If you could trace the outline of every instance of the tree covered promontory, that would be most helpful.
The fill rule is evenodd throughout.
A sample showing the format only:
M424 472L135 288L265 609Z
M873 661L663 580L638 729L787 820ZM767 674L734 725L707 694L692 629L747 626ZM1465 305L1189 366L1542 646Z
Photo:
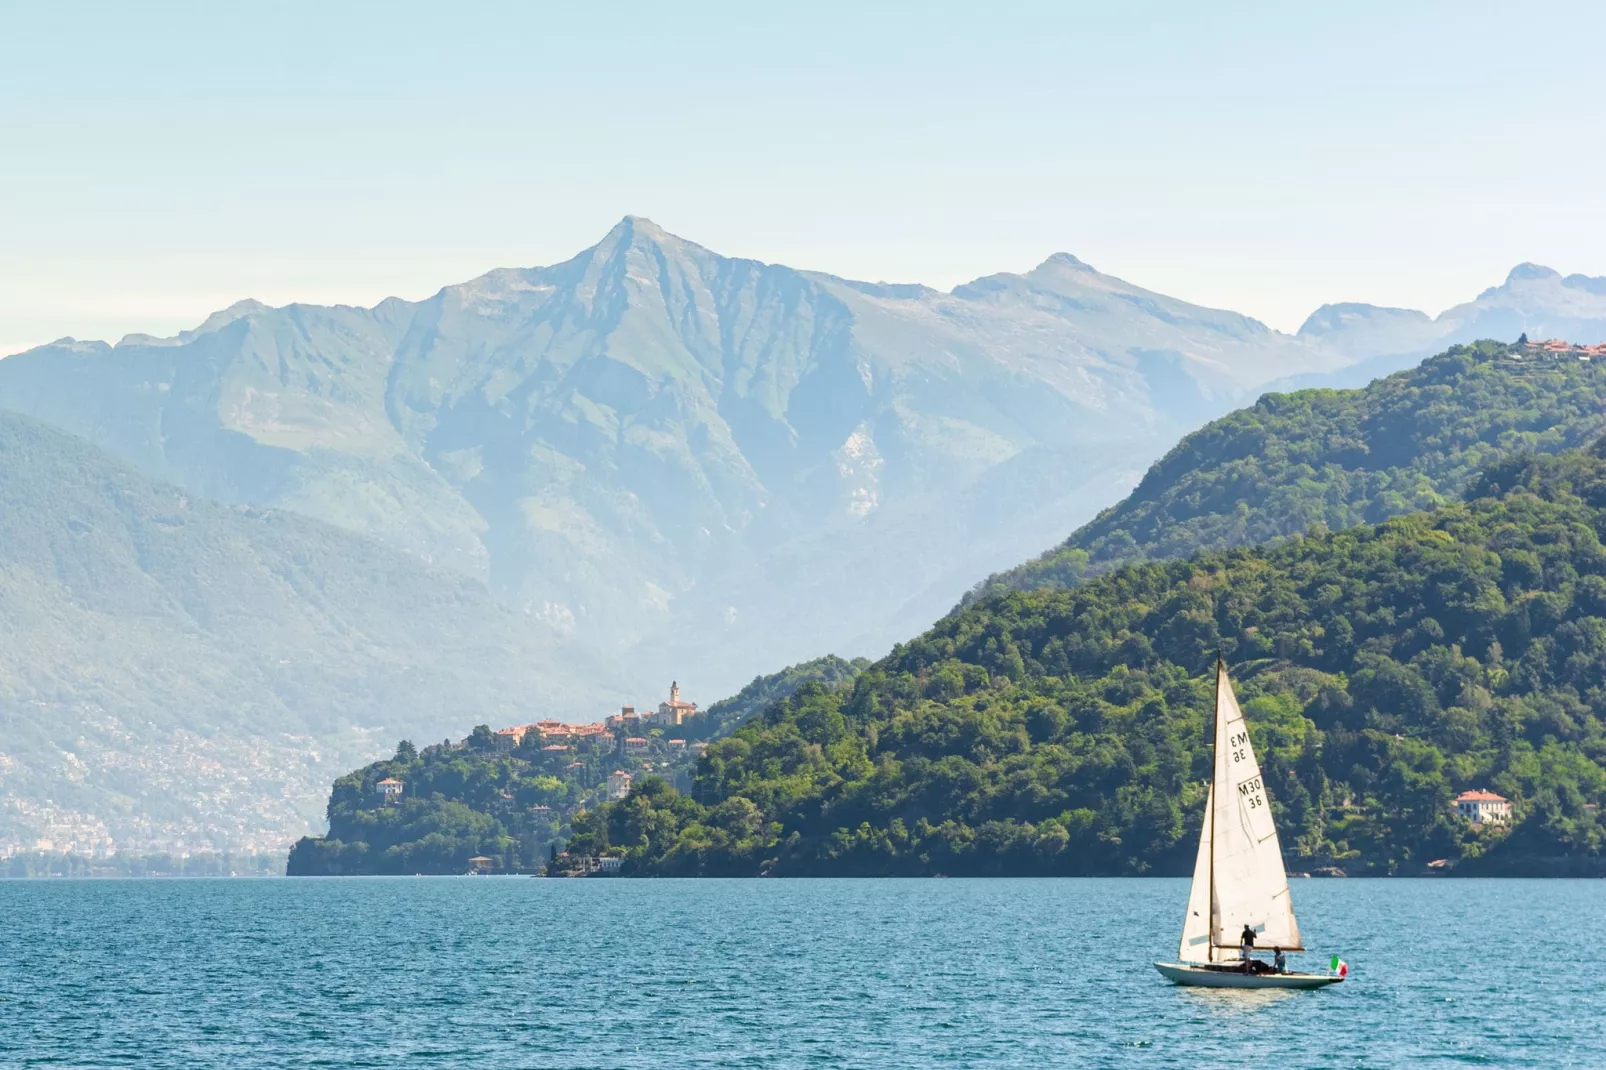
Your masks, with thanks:
M483 856L497 872L541 872L569 834L569 819L578 809L602 803L609 774L620 769L653 782L689 784L694 761L691 748L671 745L671 736L683 742L722 737L748 717L809 683L827 689L846 685L866 663L826 656L758 677L739 692L679 727L640 725L648 749L630 754L616 747L618 739L584 741L564 747L529 731L516 747L503 749L489 725L478 725L467 738L418 748L404 741L392 757L344 775L334 785L328 805L329 833L324 837L303 837L292 849L287 868L289 875L433 874L466 872L472 858ZM387 777L402 782L398 799L387 799L375 789Z
M1473 479L1468 501L1342 531L1123 567L1073 588L996 592L955 613L861 674L850 690L804 687L708 750L687 793L648 780L626 800L590 810L574 821L574 849L625 851L625 871L640 874L1132 874L1188 871L1209 768L1205 740L1215 651L1224 652L1252 727L1291 869L1335 866L1354 873L1420 872L1432 860L1463 872L1591 872L1600 868L1606 833L1598 814L1606 789L1606 467L1600 450L1504 459ZM1515 800L1514 828L1477 828L1452 813L1455 792L1486 786Z
M1353 390L1316 389L1269 395L1192 433L1153 466L1133 493L1073 534L1059 548L977 585L967 602L990 590L1066 586L1138 561L1179 558L1201 550L1260 544L1318 527L1339 530L1457 501L1482 469L1520 451L1552 453L1585 445L1606 429L1606 366L1485 340L1451 349L1414 367Z

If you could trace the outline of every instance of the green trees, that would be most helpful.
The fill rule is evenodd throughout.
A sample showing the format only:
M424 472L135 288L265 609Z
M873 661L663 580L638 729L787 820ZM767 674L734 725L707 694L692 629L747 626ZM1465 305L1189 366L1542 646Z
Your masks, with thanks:
M648 758L658 773L637 776L631 796L616 809L580 813L569 828L569 817L583 801L596 795L612 769L640 764L585 741L565 750L547 753L541 733L527 732L515 749L498 749L496 732L482 723L459 746L447 741L418 750L407 740L399 743L395 756L338 779L330 795L328 836L301 839L292 851L287 870L292 875L462 873L476 855L490 856L501 873L535 869L545 858L556 864L558 841L566 836L572 856L625 855L629 873L645 859L659 860L684 832L690 837L685 859L670 867L678 872L735 871L755 865L766 834L761 810L750 800L715 800L711 815L693 801L717 789L696 784L690 797L680 797L670 780L687 781L689 762L685 751L656 752ZM868 663L827 656L755 679L736 696L713 705L707 713L674 730L678 738L700 739L725 735L767 705L804 689L823 695L843 687ZM808 721L806 729L836 741L850 734L839 714L829 723ZM375 785L388 776L403 781L405 791L399 804L376 793ZM665 730L654 728L648 734L662 740Z
M471 856L493 857L499 872L515 872L538 864L557 835L552 813L571 807L580 790L577 778L560 775L575 755L547 756L538 750L501 755L494 750L494 734L486 727L457 748L446 742L417 750L404 741L391 761L376 763L340 778L333 787L328 810L330 829L326 838L302 838L292 849L287 869L290 875L463 873ZM390 801L376 792L375 785L387 776L403 781L404 793L399 801ZM585 760L596 763L601 756L588 753Z
M1553 452L1585 444L1606 429L1606 369L1595 363L1526 353L1522 348L1487 341L1459 347L1358 390L1312 390L1263 396L1254 406L1231 413L1188 436L1149 471L1136 490L1044 556L984 581L970 599L987 590L1064 586L1136 561L1178 558L1201 550L1256 544L1317 530L1338 530L1456 501L1481 469L1521 451Z
M1182 561L1131 565L1073 588L997 592L958 612L862 673L849 691L807 685L708 750L687 796L657 785L585 819L628 852L634 873L794 873L1104 874L1184 872L1191 863L1208 766L1205 738L1214 650L1221 649L1234 670L1294 868L1338 865L1355 872L1412 872L1440 858L1490 872L1599 861L1606 832L1597 816L1606 788L1606 461L1591 453L1507 459L1478 479L1470 502L1262 548L1213 551ZM1473 828L1452 813L1455 792L1485 785L1516 800L1518 820L1511 832Z

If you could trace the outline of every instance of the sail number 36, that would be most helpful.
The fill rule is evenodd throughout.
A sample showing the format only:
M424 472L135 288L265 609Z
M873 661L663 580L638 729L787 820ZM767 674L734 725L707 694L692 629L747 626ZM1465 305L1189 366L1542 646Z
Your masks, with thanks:
M1251 809L1265 806L1265 799L1262 790L1262 779L1257 775L1255 778L1243 782L1238 785L1238 790L1245 806Z

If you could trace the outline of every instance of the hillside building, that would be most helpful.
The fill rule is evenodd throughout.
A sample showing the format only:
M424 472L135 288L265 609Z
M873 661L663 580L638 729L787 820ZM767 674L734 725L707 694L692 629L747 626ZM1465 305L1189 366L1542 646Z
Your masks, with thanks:
M1455 800L1455 806L1459 815L1474 823L1503 823L1510 820L1511 812L1511 804L1507 799L1494 793L1481 790L1471 790L1460 793Z
M681 701L677 680L672 682L669 700L659 705L657 713L652 719L657 724L677 726L682 725L688 718L696 715L699 707L694 703Z
M632 730L639 727L642 719L634 707L630 705L624 705L618 713L607 717L604 723L607 729L611 731L621 728Z
M628 797L633 779L631 773L621 770L615 770L607 779L607 797L611 800L618 800Z
M377 782L374 789L375 793L381 796L388 802L398 801L404 790L403 782L394 778L388 777Z

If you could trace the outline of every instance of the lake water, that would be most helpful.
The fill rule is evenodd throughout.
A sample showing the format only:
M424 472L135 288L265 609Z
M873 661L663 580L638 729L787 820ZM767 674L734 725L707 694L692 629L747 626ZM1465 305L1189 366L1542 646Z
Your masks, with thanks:
M1295 963L1317 970L1335 950L1353 965L1347 983L1313 993L1212 992L1166 985L1149 963L1174 957L1187 882L1178 880L563 881L520 878L402 878L340 880L0 881L0 1067L302 1067L1185 1067L1606 1066L1606 881L1296 880L1293 889L1308 947Z

